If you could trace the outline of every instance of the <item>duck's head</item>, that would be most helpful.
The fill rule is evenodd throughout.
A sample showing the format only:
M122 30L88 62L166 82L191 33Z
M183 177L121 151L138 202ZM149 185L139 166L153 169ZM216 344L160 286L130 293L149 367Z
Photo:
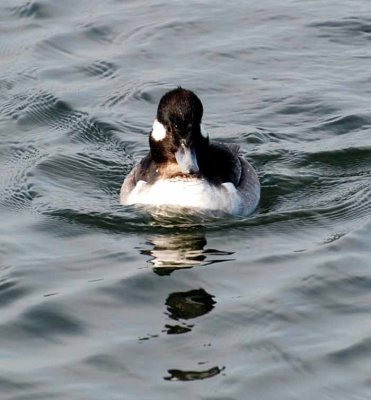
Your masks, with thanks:
M152 157L157 163L176 162L179 166L180 170L185 174L195 174L199 172L199 167L197 158L197 154L201 151L203 147L208 145L209 141L208 135L202 127L201 123L203 112L203 107L199 98L191 91L179 87L165 94L161 99L158 106L157 114L150 137L150 146Z

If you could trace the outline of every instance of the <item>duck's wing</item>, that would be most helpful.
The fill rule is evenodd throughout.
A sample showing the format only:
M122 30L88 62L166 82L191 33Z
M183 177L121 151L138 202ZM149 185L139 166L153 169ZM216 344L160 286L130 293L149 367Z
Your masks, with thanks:
M146 172L148 168L151 163L151 158L149 154L141 160L137 165L136 164L126 177L121 187L120 194L120 203L123 205L127 203L128 196L133 190L136 186L139 181L147 181L146 176Z
M231 154L231 166L233 179L233 183L237 186L241 179L242 173L242 169L241 158L239 157L240 147L239 145L235 144L230 144L229 143L228 148Z
M249 214L255 210L259 202L260 198L260 183L256 172L250 163L245 160L241 157L239 157L241 168L241 173L240 180L236 187L237 190L242 199L244 211L244 214Z
M138 177L140 174L141 169L141 165L140 163L135 166L134 167L126 177L121 187L120 194L120 202L123 206L124 205L128 202L127 201L129 195L135 187L138 181Z
M213 160L210 163L221 179L221 183L226 183L231 182L236 189L242 201L241 210L242 214L247 215L254 211L259 203L260 195L260 185L258 177L254 169L239 153L240 147L235 144L225 144L217 142L212 142L209 160Z
M204 174L212 181L218 184L230 182L237 186L241 178L241 165L239 157L239 146L235 144L228 145L220 142L212 141L209 146L208 150L204 157L202 157L202 169Z

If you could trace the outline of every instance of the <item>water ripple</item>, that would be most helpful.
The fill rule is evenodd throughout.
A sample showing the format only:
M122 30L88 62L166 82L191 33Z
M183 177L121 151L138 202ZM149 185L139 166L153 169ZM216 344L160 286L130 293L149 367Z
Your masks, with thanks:
M371 40L371 29L370 27L371 23L369 19L355 16L356 17L349 17L336 20L330 20L309 24L313 28L319 29L320 33L317 35L320 37L326 38L334 42L350 45L355 45L355 40L360 43L364 42L367 43Z
M360 114L352 114L346 115L334 116L323 122L318 126L313 128L314 131L319 130L323 130L328 132L332 132L338 135L342 135L348 133L354 134L357 130L367 129L371 127L371 117L367 114L362 115Z
M116 68L114 64L110 62L97 60L91 64L83 68L82 69L83 72L94 77L108 78L112 78L115 74Z
M37 163L41 159L43 155L41 151L32 145L19 145L11 147L5 146L0 147L0 154L2 154L1 168L3 172L2 179L0 179L1 184L0 195L0 202L1 204L20 209L30 206L31 203L37 194L29 180L30 171Z
M19 17L24 18L34 18L38 19L45 18L50 16L49 8L47 4L37 1L26 1L25 3L19 6L12 8L12 10L13 14Z
M16 321L14 329L22 331L24 335L28 336L43 337L52 340L53 336L70 335L74 335L81 334L84 330L84 328L80 321L74 319L68 312L68 314L56 309L56 307L50 307L45 304L39 306L31 307Z

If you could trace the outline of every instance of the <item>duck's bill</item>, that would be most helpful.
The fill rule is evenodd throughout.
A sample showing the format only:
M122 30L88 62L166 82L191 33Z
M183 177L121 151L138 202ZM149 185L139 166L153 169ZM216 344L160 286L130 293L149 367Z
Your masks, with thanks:
M181 144L181 145L175 154L175 157L178 164L182 172L186 174L194 174L199 172L199 168L195 151L193 146L189 146L189 147L183 144Z

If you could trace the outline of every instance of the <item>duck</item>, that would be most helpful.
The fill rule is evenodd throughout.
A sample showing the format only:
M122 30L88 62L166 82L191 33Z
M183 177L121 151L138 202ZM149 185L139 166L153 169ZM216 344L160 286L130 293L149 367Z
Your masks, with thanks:
M181 212L194 211L215 211L235 215L246 216L254 212L258 205L260 197L260 183L256 172L252 166L240 153L238 145L212 141L202 123L203 107L201 100L193 91L178 87L163 95L159 102L156 116L149 137L149 152L139 163L134 166L124 180L120 193L120 204L125 205L142 205L152 207L174 207Z

